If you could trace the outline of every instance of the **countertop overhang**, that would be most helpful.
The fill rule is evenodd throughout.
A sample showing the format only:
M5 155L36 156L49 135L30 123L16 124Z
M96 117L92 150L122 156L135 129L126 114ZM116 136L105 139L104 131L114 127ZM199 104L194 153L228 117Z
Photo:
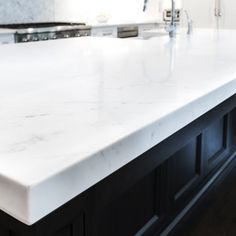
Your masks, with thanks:
M179 34L176 39L171 40L168 36L155 37L148 40L97 38L90 37L43 42L5 45L0 46L0 112L0 209L26 224L31 225L140 155L233 95L236 90L236 30L195 30L194 35Z

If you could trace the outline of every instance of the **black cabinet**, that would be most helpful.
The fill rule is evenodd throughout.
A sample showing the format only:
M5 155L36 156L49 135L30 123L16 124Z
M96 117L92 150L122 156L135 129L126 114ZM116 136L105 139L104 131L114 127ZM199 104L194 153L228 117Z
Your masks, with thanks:
M203 151L204 169L205 175L209 174L212 171L227 157L228 152L229 130L229 115L226 115L221 118L215 121L203 131Z
M73 220L73 221L57 230L52 234L49 235L52 236L83 236L85 235L84 223L83 215L81 212L81 215L77 218ZM45 236L47 232L44 232L44 234Z
M7 230L4 226L3 228L0 224L0 235L3 236L11 236L12 235L10 230Z
M125 192L115 198L105 206L98 212L99 217L97 220L97 224L96 235L99 236L125 236L134 235L136 232L139 235L146 233L156 226L161 218L161 211L162 211L160 203L161 193L160 172L160 168L153 171L140 180L132 186Z
M236 148L236 109L233 109L229 114L229 118L228 120L229 124L228 126L229 138L228 142L230 150L235 150Z
M194 194L196 187L200 182L202 177L202 148L201 150L202 144L202 135L193 138L183 147L168 159L169 166L168 170L170 193L170 197L171 207L172 211L177 211L183 207L191 198Z

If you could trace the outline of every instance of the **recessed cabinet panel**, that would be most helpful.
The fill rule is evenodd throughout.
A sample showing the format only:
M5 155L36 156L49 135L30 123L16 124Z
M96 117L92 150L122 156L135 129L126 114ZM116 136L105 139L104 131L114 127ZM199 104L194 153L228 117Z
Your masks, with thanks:
M228 139L227 141L228 129L228 116L224 116L224 117L216 121L211 125L203 132L204 148L204 161L205 173L207 174L213 170L226 156L227 152L227 145Z
M4 228L3 229L0 225L0 236L11 236L12 235L10 231L11 230L8 230Z
M80 217L76 218L74 221L58 230L52 235L54 236L84 236L84 223L83 214L81 214Z
M222 118L210 126L205 132L204 140L206 145L205 146L205 156L206 158L209 162L212 161L212 160L216 154L224 149L224 119Z
M64 228L58 231L53 235L55 236L73 236L72 231L72 226L67 226L69 227L64 227Z
M173 208L175 210L177 209L188 200L197 184L200 180L201 174L201 136L197 136L199 137L194 138L187 144L177 152L169 159L169 163L170 167L169 170L170 180L171 196Z
M98 223L97 236L128 236L135 235L137 232L142 231L144 232L157 223L159 218L159 203L160 185L159 180L160 173L158 169L149 174L144 178L133 186L127 191L115 200L106 206L99 215Z
M235 109L231 111L229 117L229 141L230 149L235 149L236 145L236 109Z

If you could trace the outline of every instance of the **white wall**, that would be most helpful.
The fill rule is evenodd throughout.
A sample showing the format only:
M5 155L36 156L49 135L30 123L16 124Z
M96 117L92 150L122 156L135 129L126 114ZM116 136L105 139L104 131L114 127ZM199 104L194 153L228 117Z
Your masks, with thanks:
M55 15L57 20L63 19L68 20L76 20L74 21L82 20L86 22L96 22L97 16L101 14L105 14L110 15L110 22L120 22L150 20L162 20L162 9L171 7L171 0L149 0L147 5L147 9L145 13L142 12L144 0L85 0L55 0ZM181 8L181 0L176 0L176 7Z
M214 8L213 8L215 0L183 0L183 8L187 10L194 23L194 27L203 28L209 28L216 27L216 24L214 16Z
M0 0L0 23L13 23L30 22L66 20L67 21L75 21L96 22L97 16L104 13L110 15L110 20L114 22L139 21L142 20L156 19L158 15L157 4L157 0L149 0L147 11L146 14L142 12L144 0Z
M156 0L149 0L146 14L142 12L144 0L84 0L55 0L55 16L57 20L69 20L90 22L95 23L98 15L105 14L110 16L110 21L115 22L138 21L145 19L153 19L157 18L157 7Z
M236 21L235 17L236 9L236 0L220 0L221 4L222 17L219 18L215 17L215 6L216 0L183 0L183 8L187 9L194 23L194 27L201 28L216 28L216 27L228 29L236 29Z
M221 5L222 12L222 16L219 20L219 27L229 29L236 29L236 0L222 0Z
M165 8L170 8L171 0L149 0L147 7L147 11L144 14L142 10L143 8L144 0L0 0L0 23L14 23L29 22L52 21L75 21L91 23L96 23L98 15L105 14L110 15L110 22L120 23L127 22L136 22L152 20L162 20L162 10ZM177 7L180 7L180 0L177 0ZM197 2L199 0L193 0Z

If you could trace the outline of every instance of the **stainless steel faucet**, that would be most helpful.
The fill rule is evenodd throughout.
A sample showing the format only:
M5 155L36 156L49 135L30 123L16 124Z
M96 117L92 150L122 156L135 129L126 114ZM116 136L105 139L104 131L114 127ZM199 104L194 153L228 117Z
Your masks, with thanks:
M171 0L172 5L171 14L171 20L170 25L166 27L166 31L169 32L169 36L172 38L176 36L176 20L175 22L176 17L175 2L175 0ZM145 12L147 7L148 0L144 0L143 12Z
M171 0L172 5L171 10L171 20L169 26L166 27L166 31L170 33L169 34L170 38L174 38L176 35L176 13L175 4L175 0Z
M148 0L144 0L143 12L145 12L147 7Z

